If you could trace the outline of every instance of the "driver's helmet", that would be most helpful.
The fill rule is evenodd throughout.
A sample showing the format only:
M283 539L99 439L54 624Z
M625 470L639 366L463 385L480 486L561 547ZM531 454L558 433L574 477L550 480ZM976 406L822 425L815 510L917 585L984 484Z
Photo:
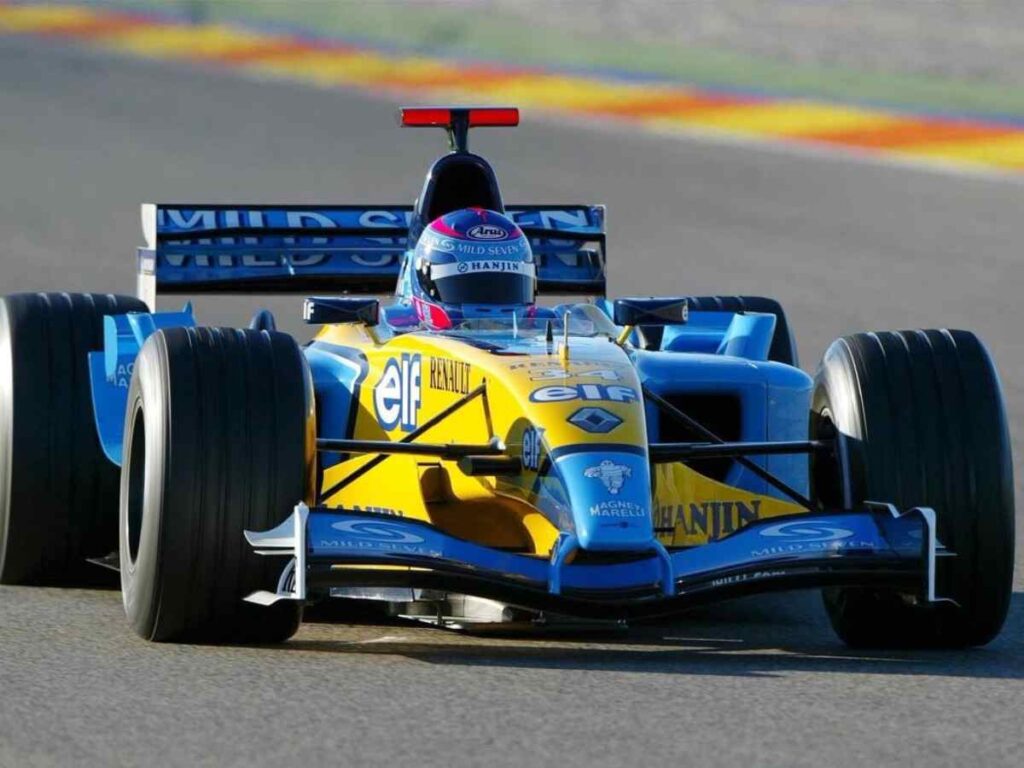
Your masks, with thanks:
M494 317L534 305L536 286L536 269L529 242L518 226L503 214L480 208L469 208L448 213L432 222L425 228L416 245L413 262L412 299L420 321L433 328L444 329L465 318Z

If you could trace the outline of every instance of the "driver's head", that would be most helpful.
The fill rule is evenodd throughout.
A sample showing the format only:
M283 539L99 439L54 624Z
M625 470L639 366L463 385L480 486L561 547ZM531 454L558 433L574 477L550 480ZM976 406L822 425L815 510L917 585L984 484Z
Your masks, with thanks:
M428 225L417 242L414 258L414 302L422 320L437 329L449 327L453 320L492 313L503 308L513 310L534 304L536 284L535 264L528 240L516 224L503 215L486 209L474 208L455 211L437 219Z

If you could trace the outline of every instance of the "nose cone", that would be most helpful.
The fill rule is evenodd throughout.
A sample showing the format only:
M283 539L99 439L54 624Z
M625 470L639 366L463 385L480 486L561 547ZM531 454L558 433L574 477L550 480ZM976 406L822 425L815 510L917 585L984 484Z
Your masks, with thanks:
M651 484L649 466L646 457L639 448L636 453L591 451L569 453L556 459L556 465L568 494L578 539L583 549L607 551L645 549L653 543L654 534L651 511Z

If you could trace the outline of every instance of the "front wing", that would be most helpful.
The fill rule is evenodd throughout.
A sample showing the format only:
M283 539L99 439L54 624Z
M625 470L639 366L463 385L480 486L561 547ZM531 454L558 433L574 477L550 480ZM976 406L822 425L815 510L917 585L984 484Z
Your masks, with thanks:
M245 599L266 606L283 599L304 600L335 587L369 585L433 589L494 599L522 607L584 617L616 619L673 614L698 604L765 591L826 586L884 586L917 595L925 601L938 602L934 592L936 554L942 554L935 536L935 512L917 507L901 514L889 504L870 504L862 511L794 515L754 522L730 536L703 546L667 551L655 543L649 551L624 555L625 561L592 563L570 534L562 534L550 558L496 550L454 537L427 523L407 519L299 504L286 522L267 532L245 532L247 540L259 554L290 556L275 592L256 592Z

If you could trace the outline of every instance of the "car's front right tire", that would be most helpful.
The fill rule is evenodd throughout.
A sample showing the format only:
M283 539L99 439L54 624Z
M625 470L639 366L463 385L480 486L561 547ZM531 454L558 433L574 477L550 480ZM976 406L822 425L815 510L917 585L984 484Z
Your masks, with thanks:
M176 328L157 332L147 340L137 359L128 397L120 501L120 567L124 607L134 630L144 638L163 642L282 642L298 630L301 606L286 600L268 608L244 602L243 597L257 590L274 590L285 561L256 555L244 539L243 530L268 530L283 521L297 503L307 499L312 440L312 391L304 358L292 337L276 332L207 328Z

